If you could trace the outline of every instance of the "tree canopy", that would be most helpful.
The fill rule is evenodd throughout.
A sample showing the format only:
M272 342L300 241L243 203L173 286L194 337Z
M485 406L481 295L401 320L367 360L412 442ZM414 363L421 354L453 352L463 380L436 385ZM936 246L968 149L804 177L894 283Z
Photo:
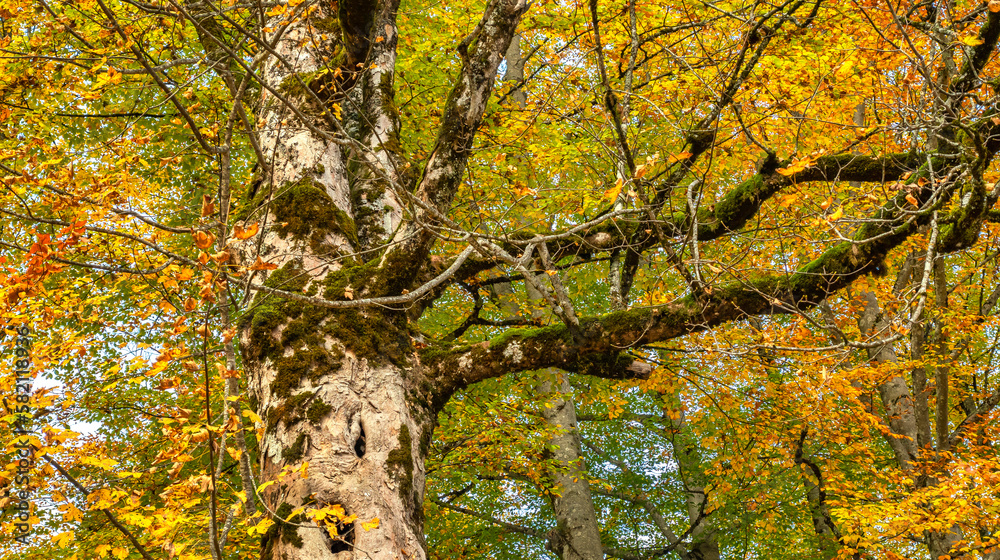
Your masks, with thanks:
M1000 111L1000 0L619 0L434 2L423 0L0 0L0 344L2 556L23 559L508 559L1000 559L1000 487L997 338Z

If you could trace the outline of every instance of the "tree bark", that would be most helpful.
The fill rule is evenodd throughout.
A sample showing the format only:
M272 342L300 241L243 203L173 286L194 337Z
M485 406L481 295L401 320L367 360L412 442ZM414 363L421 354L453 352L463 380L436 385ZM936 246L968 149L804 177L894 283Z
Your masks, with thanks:
M554 538L550 539L550 547L564 560L603 560L604 555L585 463L581 453L581 442L568 374L558 370L550 370L540 375L546 376L539 384L539 394L549 397L540 410L550 429L555 431L549 442L552 449L549 453L557 468L548 470L552 485L551 501L557 522Z
M478 29L474 48L464 44L464 67L446 111L446 122L423 179L416 180L399 151L399 121L393 101L398 1L341 0L335 13L325 6L285 27L280 15L267 24L279 38L262 70L265 90L257 116L264 159L258 185L234 214L235 221L260 224L260 233L238 248L246 265L259 259L274 271L262 266L247 281L256 294L241 323L240 341L251 397L266 425L260 445L261 480L271 484L261 494L274 523L262 540L261 559L426 559L421 508L425 476L424 459L442 397L434 394L435 380L427 378L417 355L405 310L376 307L333 309L275 295L268 289L341 301L407 293L423 264L432 239L418 222L402 228L406 192L420 191L425 204L445 211L461 174L501 58L526 4L518 1L493 1ZM343 509L323 528L310 518L310 510ZM396 250L387 250L386 240L405 233Z

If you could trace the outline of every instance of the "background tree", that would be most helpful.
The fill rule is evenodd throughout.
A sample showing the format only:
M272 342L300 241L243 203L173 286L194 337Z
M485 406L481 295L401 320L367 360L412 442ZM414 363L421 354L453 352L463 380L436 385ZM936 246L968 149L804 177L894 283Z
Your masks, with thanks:
M997 531L994 357L996 153L1000 123L994 92L1000 3L855 1L546 3L500 0L468 4L290 0L284 3L91 1L60 3L3 3L2 120L4 314L9 326L31 325L36 383L33 477L18 483L16 460L7 465L2 483L35 496L34 516L53 541L9 545L18 557L267 558L620 557L994 557ZM7 395L15 393L14 363L7 361ZM8 399L7 434L21 421Z

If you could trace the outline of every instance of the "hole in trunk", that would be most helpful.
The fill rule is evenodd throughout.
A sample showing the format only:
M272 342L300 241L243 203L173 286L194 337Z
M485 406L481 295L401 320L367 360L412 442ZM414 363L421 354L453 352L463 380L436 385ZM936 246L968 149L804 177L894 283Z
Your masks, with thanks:
M363 457L366 451L366 437L365 432L363 428L363 424L359 423L359 434L357 439L354 444L354 450L358 458Z
M339 523L336 526L337 535L334 535L330 530L327 535L328 540L327 544L331 553L336 553L348 551L352 551L354 547L354 524L346 525Z

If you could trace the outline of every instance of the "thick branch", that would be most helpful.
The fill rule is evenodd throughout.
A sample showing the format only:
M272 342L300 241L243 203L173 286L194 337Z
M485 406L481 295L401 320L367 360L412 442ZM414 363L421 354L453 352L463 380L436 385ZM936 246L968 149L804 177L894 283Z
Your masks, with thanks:
M524 0L496 0L488 4L484 18L470 36L463 40L458 49L463 59L463 66L459 77L446 102L440 132L414 194L429 207L417 209L415 219L396 236L404 241L385 257L384 275L390 276L388 284L406 288L418 274L436 238L426 226L439 223L439 216L446 216L462 180L462 176L472 149L474 137L480 125L495 83L497 71L522 15L528 10L528 3Z
M623 371L632 361L617 352L675 338L753 315L786 313L813 308L824 299L862 276L882 273L884 258L931 218L928 213L913 211L905 189L881 208L860 228L854 240L839 243L793 273L762 276L731 284L699 297L694 295L663 305L621 311L598 317L580 318L578 331L574 332L563 325L534 329L512 330L488 342L460 348L433 348L423 352L422 361L432 377L441 378L441 403L454 391L481 380L517 371L555 367L575 371ZM914 182L928 174L925 168L911 177L911 187L919 207L947 199L955 187L942 181L927 181L923 188Z

